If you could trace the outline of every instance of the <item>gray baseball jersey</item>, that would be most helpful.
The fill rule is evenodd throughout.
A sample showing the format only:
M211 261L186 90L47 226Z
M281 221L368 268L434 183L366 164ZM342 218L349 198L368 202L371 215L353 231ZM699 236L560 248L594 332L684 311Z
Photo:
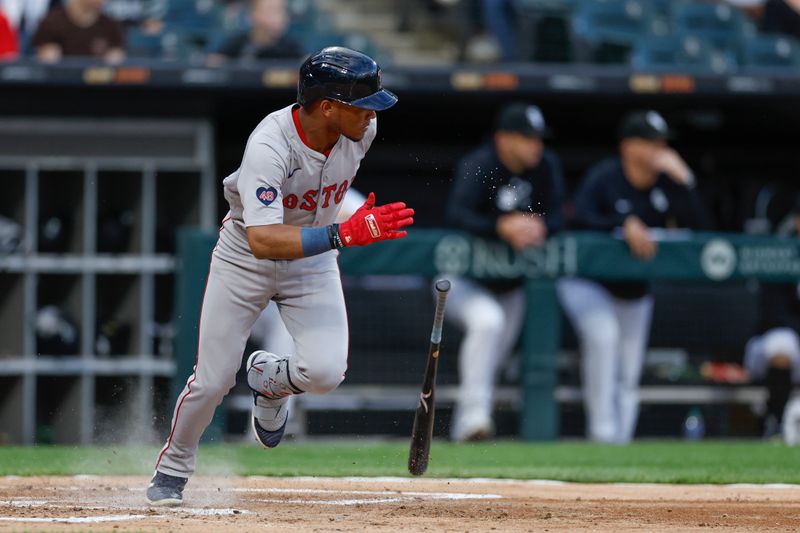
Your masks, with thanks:
M241 167L223 181L225 197L231 207L230 216L236 226L241 227L276 224L319 227L333 223L347 191L353 180L362 160L375 137L377 119L373 119L363 139L356 143L342 136L327 157L306 146L292 105L266 117L256 128L249 139Z
M235 382L247 338L256 319L270 301L275 302L297 350L289 358L286 375L275 376L275 387L284 391L324 393L334 389L342 381L347 361L348 333L345 305L335 251L295 260L259 260L254 257L247 242L246 227L279 224L301 226L324 226L334 222L346 192L376 134L377 122L373 119L363 139L357 143L342 136L327 155L308 148L293 105L270 114L259 124L249 138L240 168L224 180L224 194L230 206L213 253L199 323L199 342L195 370L177 401L169 437L158 458L156 469L165 474L187 478L194 472L198 443L215 410Z

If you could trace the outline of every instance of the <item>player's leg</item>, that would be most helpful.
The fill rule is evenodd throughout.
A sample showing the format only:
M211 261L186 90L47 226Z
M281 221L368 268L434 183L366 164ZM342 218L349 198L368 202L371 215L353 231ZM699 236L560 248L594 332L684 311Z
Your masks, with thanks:
M212 419L215 410L229 390L235 385L235 376L241 364L241 357L251 327L266 302L265 276L235 266L214 256L212 262L204 295L199 325L198 348L195 369L186 386L178 398L174 412L169 437L157 460L156 471L175 477L188 478L194 471L198 445L201 435Z
M649 336L653 306L653 300L652 295L633 300L627 300L615 299L615 309L620 326L620 352L621 362L616 389L616 402L620 427L620 442L626 443L634 438L639 409L639 383Z
M498 299L505 315L503 331L500 335L497 353L497 360L493 362L492 369L493 378L489 405L493 410L496 385L498 380L500 370L504 365L519 340L525 315L526 303L526 297L524 287L519 287L501 295Z
M618 437L619 429L614 402L614 391L619 362L619 327L614 310L613 300L607 290L593 281L577 278L563 278L556 283L559 299L576 332L580 344L584 404L587 418L587 436L593 440L603 442L615 442Z
M344 297L336 253L327 253L297 261L289 262L279 279L277 304L283 321L294 341L296 350L289 359L289 368L293 386L303 392L325 394L335 389L342 382L346 370L349 341L349 331Z
M457 325L465 332L459 351L459 371L460 385L451 428L451 436L455 441L471 440L488 437L493 432L492 415L492 395L497 365L503 355L502 351L505 344L503 336L506 326L506 313L499 299L487 289L474 281L464 278L451 279L452 285L447 305L448 311L446 318Z
M502 357L498 363L498 367L503 363L504 359L508 357L518 341L522 328L526 305L525 289L521 287L501 295L499 300L505 312L505 326L500 345L500 350Z
M295 354L279 355L264 351L253 352L248 361L248 384L256 392L253 421L253 428L257 439L266 447L275 447L282 438L288 416L287 403L290 396L304 392L326 393L336 388L343 378L347 362L348 326L339 270L334 254L321 255L301 260L278 262L279 279L276 300L281 317L295 344Z
M251 334L253 340L263 351L281 356L287 356L295 352L294 341L285 326L278 310L276 302L270 302L261 313L253 327ZM287 414L286 427L288 431L292 423L293 405L294 396L289 396L284 406L280 401ZM248 433L254 430L250 425L246 427ZM276 412L276 416L282 413Z
M254 339L263 350L273 353L282 355L291 354L295 351L294 343L280 316L277 304L271 301L260 315L252 329L252 335Z
M800 357L800 339L796 331L791 328L781 327L768 330L762 335L761 340L763 368L755 375L764 375L763 381L768 393L767 400L763 436L769 438L781 433L785 408L789 400L793 387L793 375L798 375L797 362Z

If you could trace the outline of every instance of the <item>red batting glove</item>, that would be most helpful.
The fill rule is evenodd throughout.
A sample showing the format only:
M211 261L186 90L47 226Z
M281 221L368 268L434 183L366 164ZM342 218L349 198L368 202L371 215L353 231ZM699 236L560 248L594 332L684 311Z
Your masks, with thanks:
M385 240L398 239L406 236L408 231L400 231L400 229L413 224L414 210L406 207L406 203L398 202L375 207L375 195L371 192L368 196L366 202L346 221L340 224L338 230L339 236L342 246L362 246Z

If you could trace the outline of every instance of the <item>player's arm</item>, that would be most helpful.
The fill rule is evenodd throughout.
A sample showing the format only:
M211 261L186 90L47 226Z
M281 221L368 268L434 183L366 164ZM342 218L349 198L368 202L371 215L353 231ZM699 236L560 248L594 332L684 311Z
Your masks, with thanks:
M391 240L404 237L408 234L403 228L413 224L414 210L399 202L376 206L374 193L370 193L365 202L351 217L344 222L323 227L300 227L282 224L247 227L247 237L252 252L258 259L295 259L319 254L330 250L353 246L362 246L385 240Z
M549 186L542 202L529 206L526 212L514 212L499 216L497 223L497 233L516 250L543 245L548 237L556 233L562 228L563 222L562 208L565 194L561 166L557 156L545 150L541 164L546 165L547 171L545 176L549 181Z
M574 200L575 215L574 220L576 227L580 229L603 230L610 231L617 227L623 226L626 216L604 206L604 199L607 194L607 189L602 169L596 167L589 171L576 192Z
M126 54L123 48L111 48L104 56L105 61L110 64L115 65L122 63L125 60Z
M490 178L484 170L469 157L458 164L446 209L446 217L448 224L459 229L465 230L476 235L489 238L499 236L496 230L499 216L489 213L485 213L480 210L480 204L486 197L487 192L484 190L490 186L487 182Z
M698 230L713 230L713 225L712 218L706 205L697 187L693 185L688 186L674 182L670 180L664 180L664 185L663 189L669 199L669 206L670 214L673 215L679 227L688 228Z
M118 22L113 21L113 28L109 33L108 39L109 41L109 48L105 53L103 57L105 61L111 64L118 64L123 62L126 58L125 47L125 39L122 27Z
M247 227L247 237L250 248L254 256L259 259L294 259L304 257L302 248L301 227L279 224L272 225L254 226Z
M711 230L713 225L708 210L699 193L696 186L696 179L693 172L680 155L673 148L665 147L657 154L654 164L656 170L669 178L672 191L677 197L677 201L671 201L670 206L680 226L700 230Z
M36 52L37 60L48 63L54 63L59 61L63 54L63 50L59 42L59 35L57 30L54 26L51 17L47 16L40 22L31 40L31 46Z

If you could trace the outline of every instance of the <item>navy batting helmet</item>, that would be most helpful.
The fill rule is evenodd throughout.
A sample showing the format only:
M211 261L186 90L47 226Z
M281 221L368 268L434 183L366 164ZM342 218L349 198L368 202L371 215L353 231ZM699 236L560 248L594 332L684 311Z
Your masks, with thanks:
M343 47L327 47L310 56L300 67L298 85L298 102L305 106L321 98L333 100L365 109L380 111L392 107L398 100L394 94L382 88L380 67L372 58L360 52Z

